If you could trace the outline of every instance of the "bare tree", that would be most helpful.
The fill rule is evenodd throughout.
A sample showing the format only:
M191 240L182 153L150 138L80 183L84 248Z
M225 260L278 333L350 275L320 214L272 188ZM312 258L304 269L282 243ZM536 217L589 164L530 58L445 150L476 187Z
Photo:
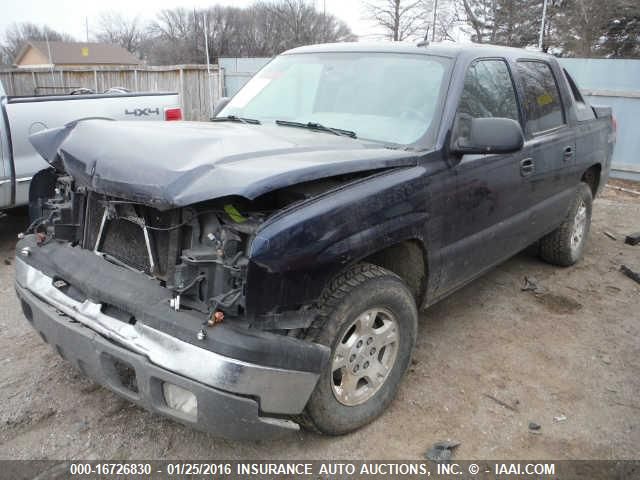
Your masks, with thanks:
M640 57L640 5L637 1L631 0L622 0L614 8L608 22L606 33L606 39L601 46L601 51L605 56L613 58L636 58Z
M301 45L328 42L351 41L356 39L346 24L333 16L320 12L304 0L281 0L277 2L258 4L258 8L265 12L277 27L276 31L279 37L280 49L286 49Z
M640 56L640 6L637 1L631 0L564 0L558 9L556 22L557 28L550 36L550 42L554 43L561 54L568 56L591 57L609 56L616 57L629 57Z
M172 64L203 63L200 47L203 41L198 41L198 33L202 31L202 25L198 31L196 23L203 12L179 8L161 10L157 15L155 20L149 27L146 40L143 42L142 49L149 62L153 64Z
M384 30L384 36L393 41L400 41L425 37L424 36L427 21L425 14L424 7L421 0L377 0L366 4L365 7L367 13L367 17Z
M456 40L455 30L461 22L461 18L457 11L457 2L454 0L422 0L421 5L424 10L425 26L425 32L424 39L429 40L442 41L447 40L452 41ZM432 31L434 27L434 8L435 10L435 35Z
M115 12L105 12L99 16L97 24L97 30L94 34L95 39L100 42L119 45L134 54L138 53L144 36L144 29L138 17L131 19L125 18L122 14Z
M67 34L56 31L45 25L39 25L28 22L22 23L14 23L7 28L0 44L0 50L3 62L7 64L12 63L22 47L28 41L44 41L48 39L50 41L74 41L73 37Z
M472 40L478 43L491 43L495 36L495 30L496 24L495 19L497 11L497 0L462 0L463 7L469 24L473 31Z
M210 55L212 60L222 56L271 56L291 48L307 44L356 40L348 26L334 16L320 12L305 0L273 0L257 2L247 8L241 8L217 5L203 10L188 10L180 8L161 11L149 29L150 40L145 43L142 49L146 52L150 63L168 64L175 63L201 63L205 62L204 41L205 21Z
M523 47L537 44L538 37L541 21L543 0L520 0L516 2L509 0L462 0L462 5L467 24L471 29L471 37L474 42ZM547 30L551 28L553 13L551 6L547 12ZM549 0L550 5L555 2L553 0Z
M640 57L640 3L636 0L548 0L543 36L542 51L552 51L555 55L589 57ZM537 46L542 21L543 0L455 0L463 12L463 24L466 25L473 41L481 43L489 43L519 47Z

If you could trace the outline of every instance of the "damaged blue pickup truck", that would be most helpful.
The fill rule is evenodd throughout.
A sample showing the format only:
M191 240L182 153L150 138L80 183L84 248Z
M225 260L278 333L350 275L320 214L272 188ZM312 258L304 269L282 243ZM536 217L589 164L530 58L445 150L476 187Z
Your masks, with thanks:
M565 267L580 260L589 231L593 199L608 178L616 126L610 108L589 106L567 72L551 56L523 50L486 46L329 44L293 49L273 59L230 100L225 100L211 123L141 123L88 119L31 135L31 143L51 166L33 178L31 198L46 198L41 214L17 244L15 285L26 319L57 352L86 375L141 406L197 428L230 438L256 439L305 427L327 434L346 434L372 421L390 405L409 363L418 330L418 312L534 243L542 260Z

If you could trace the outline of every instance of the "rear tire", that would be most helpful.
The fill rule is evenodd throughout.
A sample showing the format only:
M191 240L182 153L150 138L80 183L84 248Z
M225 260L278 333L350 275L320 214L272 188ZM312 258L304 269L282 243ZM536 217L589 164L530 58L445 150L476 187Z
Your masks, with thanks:
M586 184L581 182L564 221L558 228L540 240L540 257L547 262L559 266L569 266L575 264L582 256L590 228L593 198L591 188Z
M361 263L350 268L332 282L323 296L321 308L322 325L310 331L306 338L330 347L332 352L329 363L322 374L299 421L306 427L325 434L338 435L347 433L366 425L383 413L395 396L403 376L409 364L416 337L418 316L415 301L409 289L397 275L376 265Z

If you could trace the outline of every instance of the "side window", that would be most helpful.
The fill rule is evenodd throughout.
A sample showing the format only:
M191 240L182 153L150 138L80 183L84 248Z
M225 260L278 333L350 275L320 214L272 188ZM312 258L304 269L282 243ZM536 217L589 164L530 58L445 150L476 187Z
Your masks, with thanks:
M563 109L556 81L552 71L548 64L540 61L518 61L518 71L523 83L524 91L524 107L526 114L526 127L530 132L535 133L552 129L565 123Z
M589 105L585 100L575 82L566 69L562 69L566 78L572 94L575 104L576 116L578 121L583 121L590 120L595 118L594 112Z
M466 116L474 118L485 117L504 117L519 121L518 106L511 76L506 63L502 60L476 60L469 68L465 77L464 87L458 109L458 115L463 118Z
M566 69L563 69L566 78L571 90L574 100L578 103L585 103L581 93L578 88L574 81Z

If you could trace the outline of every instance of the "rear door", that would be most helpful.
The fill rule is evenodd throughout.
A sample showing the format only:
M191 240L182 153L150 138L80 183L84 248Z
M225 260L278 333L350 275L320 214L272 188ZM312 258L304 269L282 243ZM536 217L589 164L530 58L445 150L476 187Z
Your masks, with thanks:
M613 148L615 141L615 134L611 135L610 118L605 121L597 121L594 111L584 97L573 79L564 68L562 72L567 80L568 89L571 95L573 108L576 120L575 130L576 136L576 177L582 177L582 173L592 165L601 164L604 172L603 179L608 175Z
M552 230L561 222L566 213L575 182L573 172L575 163L576 147L575 133L568 120L563 103L558 81L550 64L542 60L522 59L516 62L517 77L521 88L525 125L525 150L529 153L521 168L522 192L528 203L528 221L525 226L528 231L523 233L535 240Z

